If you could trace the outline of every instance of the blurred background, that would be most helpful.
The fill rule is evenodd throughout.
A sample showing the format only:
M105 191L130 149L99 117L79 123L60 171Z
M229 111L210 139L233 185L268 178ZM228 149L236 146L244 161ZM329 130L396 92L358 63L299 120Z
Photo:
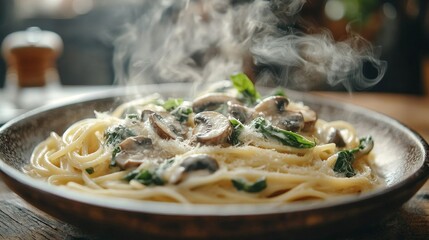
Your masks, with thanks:
M62 38L64 46L61 54L57 61L57 66L60 81L62 85L110 85L114 83L114 75L112 63L113 51L113 41L118 34L119 29L125 24L133 21L144 12L141 1L134 0L0 0L0 42L11 32L22 31L32 26L57 33ZM422 95L429 92L429 27L428 0L308 0L301 12L302 20L314 26L330 30L336 40L346 39L348 29L358 33L371 42L375 46L380 46L380 59L388 62L387 72L381 82L365 91L404 93ZM3 55L0 59L0 87L4 87L7 68L6 62Z

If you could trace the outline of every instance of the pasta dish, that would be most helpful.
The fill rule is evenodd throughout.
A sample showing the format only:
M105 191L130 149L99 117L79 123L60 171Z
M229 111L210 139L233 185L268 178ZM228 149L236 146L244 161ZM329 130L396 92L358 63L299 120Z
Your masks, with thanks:
M312 200L323 200L339 196L362 193L374 188L380 184L371 164L371 151L375 143L370 136L359 136L352 124L341 120L328 122L318 118L317 113L303 103L290 100L281 90L262 98L246 75L240 73L230 77L230 85L215 89L192 100L165 98L155 94L121 104L111 112L96 112L94 117L79 121L68 127L62 135L52 132L48 138L37 145L32 154L30 163L25 170L30 175L56 185L91 194L152 201L217 204L234 203L265 203L269 202L284 203Z

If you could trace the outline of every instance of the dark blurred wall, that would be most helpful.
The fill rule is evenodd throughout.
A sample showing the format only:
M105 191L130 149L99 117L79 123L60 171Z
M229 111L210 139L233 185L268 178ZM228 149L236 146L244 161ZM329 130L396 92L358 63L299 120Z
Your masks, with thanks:
M10 23L12 19L13 18L11 9L13 9L13 2L10 0L4 0L0 1L0 43L5 37L9 31L8 26L12 23ZM0 53L0 87L3 87L4 83L4 80L6 72L6 66L5 62L3 58Z
M324 13L324 8L327 0L315 0L313 1L308 1L308 5L304 8L302 13L307 21L314 26L329 29L336 40L342 40L346 38L349 33L346 29L349 28L371 42L372 46L380 53L380 59L387 62L387 70L382 80L377 84L364 91L387 92L419 94L425 94L424 77L422 69L422 60L428 57L428 30L424 24L425 20L428 16L428 0L373 0L373 4L366 16L367 20L351 19L330 20ZM372 72L371 67L364 70L364 75L371 76ZM362 4L372 2L370 1L361 1ZM390 10L390 13L385 12Z
M427 15L428 0L413 0L413 2L409 1L390 1L397 10L397 18L386 23L377 36L375 43L382 47L382 53L381 57L388 62L388 69L382 81L371 89L371 91L398 92L417 94L427 94L425 91L422 60L428 57L428 40L424 22ZM409 5L414 3L414 7Z
M118 3L108 4L95 8L87 14L77 16L73 18L58 19L54 18L36 16L31 18L21 19L14 17L14 2L11 0L0 0L0 42L10 33L17 31L22 31L32 26L36 26L42 29L55 32L61 36L64 44L64 49L57 63L61 81L65 85L99 85L112 84L114 79L112 64L113 50L113 41L118 30L126 21L130 21L129 16L123 15L133 11L133 6ZM0 58L0 85L3 86L6 68L4 59Z
M14 7L13 0L0 0L0 41L11 32L24 30L31 26L37 26L44 30L54 31L62 37L64 42L64 50L58 61L58 66L61 82L65 85L94 85L113 84L114 76L112 65L113 48L112 41L123 24L131 21L144 11L137 6L123 3L118 1L95 8L89 13L68 19L57 19L37 17L26 19L18 19L14 17ZM381 22L379 29L372 40L375 46L381 46L381 59L388 61L388 68L385 76L380 83L367 91L396 92L418 94L424 93L421 59L428 57L428 41L427 36L428 32L425 28L424 22L427 17L428 0L384 0L379 3L387 2L391 3L397 11L397 18ZM321 13L325 0L307 1L313 5L309 14L313 19L308 22L324 23L319 19L323 17ZM403 4L410 1L418 5L418 14L410 15L407 11L407 6ZM0 86L3 86L6 68L4 60L0 58Z

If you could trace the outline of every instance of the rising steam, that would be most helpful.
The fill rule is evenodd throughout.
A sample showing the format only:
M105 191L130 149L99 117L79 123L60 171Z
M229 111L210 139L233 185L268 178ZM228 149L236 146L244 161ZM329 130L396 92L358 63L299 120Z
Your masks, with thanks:
M335 42L329 33L306 34L297 30L296 23L297 14L306 0L197 0L164 0L143 2L145 11L137 21L128 25L123 34L115 42L114 62L116 81L120 84L137 84L175 82L193 82L199 87L221 80L227 79L232 73L244 71L257 83L281 85L293 89L309 90L327 83L332 86L343 84L347 89L363 89L375 85L383 77L386 67L386 63L377 59L370 44L355 35L342 42ZM364 64L372 66L376 73L371 79L363 75Z

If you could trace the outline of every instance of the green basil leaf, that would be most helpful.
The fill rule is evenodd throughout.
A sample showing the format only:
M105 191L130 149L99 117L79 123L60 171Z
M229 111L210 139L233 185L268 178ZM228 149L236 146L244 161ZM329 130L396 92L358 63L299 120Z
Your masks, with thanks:
M284 145L293 147L298 148L312 148L316 146L316 143L307 139L303 136L293 132L281 129L270 124L268 121L261 117L257 117L252 123L253 127L259 132L263 134L265 137L269 138L274 139L280 142Z
M354 154L353 155L352 151L344 150L339 152L338 151L338 156L335 164L333 169L336 172L344 174L347 177L351 177L355 175L356 174L354 169L352 165L355 159Z
M184 122L188 121L189 116L193 111L191 107L179 106L172 110L171 113L174 117L175 115L176 120L178 120L180 122Z
M165 182L164 181L158 174L155 174L155 173L145 169L141 169L143 170L135 170L128 173L124 178L124 180L131 181L131 180L135 180L145 185L164 185Z
M369 137L361 138L360 141L360 145L356 148L348 150L343 150L338 152L337 155L338 154L336 162L334 165L333 170L338 173L344 174L347 177L352 177L356 175L355 171L353 167L353 163L355 159L361 156L369 153L372 149L374 145L374 142L371 136L367 136Z
M162 105L167 111L170 111L176 108L182 104L183 103L183 99L179 98L169 98L169 99L165 101Z
M131 171L128 173L127 174L124 178L124 180L130 181L136 177L139 173L140 171L136 169L136 170Z
M239 136L244 128L244 126L239 120L234 118L230 118L229 120L231 125L233 126L233 130L230 136L229 137L229 142L233 145L237 145L241 143L239 139L238 140Z
M254 85L250 79L243 73L240 73L230 76L231 82L232 80L233 85L241 95L239 99L248 105L253 105L258 101L260 100L261 96L256 90L256 89Z
M109 144L115 146L124 140L129 137L136 136L136 134L131 130L122 125L120 125L107 129L104 135L104 136L106 140L106 144Z
M88 167L90 168L86 168L85 171L89 174L93 174L94 172L94 168L92 167Z
M116 157L119 152L121 152L121 148L118 146L113 149L111 159L110 166L115 166L116 164Z
M126 114L125 118L128 119L134 119L139 120L140 118L140 116L138 114L134 113L130 114Z
M254 193L259 192L265 189L267 186L266 177L262 178L253 183L249 183L249 182L243 179L233 179L231 180L234 187L239 191L243 191L251 193Z

